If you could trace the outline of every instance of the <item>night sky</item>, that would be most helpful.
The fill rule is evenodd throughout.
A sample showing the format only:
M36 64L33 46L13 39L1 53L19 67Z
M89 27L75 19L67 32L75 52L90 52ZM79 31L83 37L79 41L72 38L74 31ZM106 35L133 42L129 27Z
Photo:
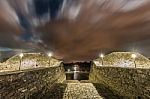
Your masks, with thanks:
M65 62L76 61L84 61L91 60L97 58L99 53L109 53L113 51L137 51L143 54L148 57L150 57L149 47L150 43L150 0L0 0L0 51L20 50L27 51L44 52L46 53L52 51L55 58L62 58Z

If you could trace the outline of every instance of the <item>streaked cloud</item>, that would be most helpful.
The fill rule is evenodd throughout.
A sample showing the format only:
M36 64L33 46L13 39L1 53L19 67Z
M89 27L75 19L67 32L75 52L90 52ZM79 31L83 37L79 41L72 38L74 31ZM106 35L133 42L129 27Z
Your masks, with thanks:
M147 51L148 45L150 37L149 29L150 23L150 4L149 0L62 0L44 0L0 0L0 46L15 49L29 49L33 51L41 51L45 52L51 50L49 51L53 51L56 57L62 58L66 61L74 61L89 60L93 59L97 57L100 51L104 51L109 52L117 50L125 50L129 47L135 44L139 47L145 47L145 54L150 55ZM144 43L143 40L148 42Z

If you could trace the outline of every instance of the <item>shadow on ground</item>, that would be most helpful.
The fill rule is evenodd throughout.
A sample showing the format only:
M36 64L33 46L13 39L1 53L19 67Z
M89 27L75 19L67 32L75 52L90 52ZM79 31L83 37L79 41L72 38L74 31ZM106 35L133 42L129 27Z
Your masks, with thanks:
M61 83L56 83L54 86L49 89L45 88L44 88L40 91L39 91L36 93L32 94L32 97L31 95L29 99L63 99L63 97L65 90L67 86L67 84Z
M93 83L93 84L95 87L100 96L101 96L105 99L142 99L138 96L139 97L135 96L122 96L116 93L113 92L115 91L113 91L108 87L102 84L98 83Z
M95 87L100 96L104 97L106 99L121 99L124 98L116 94L111 90L107 87L102 84L97 83L93 83L93 84Z
M30 99L63 99L64 94L67 86L67 83L71 83L71 81L69 81L65 83L57 83L52 87L49 89L45 88L45 87L39 91L33 94L29 97L27 98ZM142 98L134 96L121 96L113 91L108 87L102 84L98 83L93 83L93 84L97 91L99 95L105 99L142 99ZM72 82L81 83L78 81L79 82L75 81L74 81ZM96 99L98 99L97 97Z

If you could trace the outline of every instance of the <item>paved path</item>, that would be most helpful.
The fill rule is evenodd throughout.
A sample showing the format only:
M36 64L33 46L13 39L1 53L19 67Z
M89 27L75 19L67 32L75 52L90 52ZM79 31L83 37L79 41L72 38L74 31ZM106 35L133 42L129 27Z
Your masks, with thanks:
M103 99L99 94L96 89L92 83L67 83L67 86L64 93L63 98L64 99Z
M59 83L55 85L49 93L46 94L49 95L45 97L48 97L45 99L122 99L122 98L115 95L109 90L107 90L107 88L102 85L99 85L91 83L87 81L82 81L80 82L76 80L68 80L70 81L66 81L63 83Z
M56 83L54 86L49 89L44 89L33 95L34 96L29 99L132 99L128 97L125 97L119 96L113 93L112 90L111 90L105 86L101 84L96 83L92 83L87 80L80 81L76 80L68 80L63 83Z

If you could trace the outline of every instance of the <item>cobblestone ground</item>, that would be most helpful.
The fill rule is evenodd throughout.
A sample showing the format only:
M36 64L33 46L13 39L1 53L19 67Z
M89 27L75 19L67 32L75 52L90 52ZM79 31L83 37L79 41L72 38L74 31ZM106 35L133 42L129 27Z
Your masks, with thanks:
M63 97L63 99L103 99L99 94L96 89L92 83L68 83L65 91Z
M102 85L90 83L91 82L85 81L69 80L66 81L62 84L57 84L51 89L54 89L49 92L48 93L45 99L127 99L116 95L110 90L109 90L105 87Z

